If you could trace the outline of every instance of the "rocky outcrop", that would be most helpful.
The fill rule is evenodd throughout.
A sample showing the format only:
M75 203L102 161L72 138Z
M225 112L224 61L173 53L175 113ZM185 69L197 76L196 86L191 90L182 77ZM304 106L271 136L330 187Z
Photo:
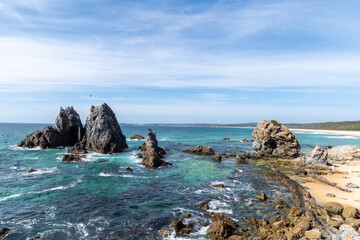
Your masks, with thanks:
M23 140L17 145L20 147L26 147L28 148L39 147L43 149L52 148L60 146L72 146L81 140L84 134L84 130L81 122L79 114L75 111L73 107L69 107L64 109L60 107L60 112L56 119L54 127L50 126L45 127L42 131L37 130L30 134Z
M78 162L82 160L82 158L83 158L87 157L85 155L73 154L67 154L63 156L62 161L65 162Z
M360 158L360 146L352 145L342 145L344 146L340 146L332 147L332 148L328 150L328 156L329 160L336 161L344 161L359 160Z
M240 154L236 156L236 162L239 164L247 164L251 158L252 161L253 160L258 159L258 156L256 152L252 152L248 151L247 152Z
M328 154L323 148L318 145L313 149L313 150L309 156L304 156L301 158L301 162L305 165L309 167L321 167L321 166L325 167L328 163Z
M162 160L164 158L164 154L166 154L165 150L162 148L158 146L158 142L156 138L156 133L154 132L150 129L148 129L148 133L147 137L145 141L140 148L140 150L144 152L143 159L141 163L143 165L146 167L151 168L158 168L156 167L171 165L171 164L166 162Z
M73 149L84 150L88 150L97 152L105 154L110 154L122 152L124 148L127 148L126 138L123 134L119 124L114 113L110 107L105 103L100 106L92 106L90 115L87 117L85 129L85 134L83 140L75 145Z
M290 130L285 126L278 124L274 124L273 121L269 121L265 120L265 121L260 122L254 130L252 135L255 139L252 145L253 149L255 149L259 156L280 157L288 157L293 158L298 157L300 152L301 148L297 140L296 136L292 134Z
M136 134L132 136L129 138L132 140L141 140L145 139L142 135Z
M217 162L221 162L222 158L222 155L220 154L218 154L210 158L213 160Z
M215 155L215 152L211 147L207 146L196 146L198 147L190 148L191 149L187 148L183 149L183 152L185 152L201 155Z
M211 220L213 221L209 228L208 228L206 236L211 239L222 240L226 239L232 235L236 230L237 226L238 226L236 222L233 220L227 215L223 213L214 213L212 216Z

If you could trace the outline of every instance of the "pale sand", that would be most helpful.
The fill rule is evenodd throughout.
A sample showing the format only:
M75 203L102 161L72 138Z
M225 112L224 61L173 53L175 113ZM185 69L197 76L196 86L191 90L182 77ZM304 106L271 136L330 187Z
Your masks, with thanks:
M292 128L289 130L293 131L297 131L312 132L328 134L343 135L360 136L360 131L351 131L333 130L325 130L307 129L292 129Z
M345 165L336 164L334 169L344 173L329 174L325 175L321 175L329 181L337 183L338 186L349 189L352 191L351 193L345 192L338 189L329 185L322 183L314 179L314 182L308 182L304 184L308 189L312 196L316 199L317 203L321 205L327 202L331 202L333 201L338 202L346 206L352 206L360 209L360 188L355 189L346 187L345 185L350 182L354 183L360 186L360 161L347 161ZM325 196L329 193L335 194L334 198Z

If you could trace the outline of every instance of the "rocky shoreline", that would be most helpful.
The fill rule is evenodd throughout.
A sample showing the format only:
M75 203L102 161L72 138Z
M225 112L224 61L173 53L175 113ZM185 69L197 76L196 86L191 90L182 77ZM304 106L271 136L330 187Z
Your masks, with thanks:
M275 196L269 197L263 193L259 193L256 198L265 204L273 204L277 214L270 219L257 219L253 217L246 220L248 226L238 225L239 220L234 220L224 213L209 213L210 224L207 229L206 236L211 239L221 240L225 239L238 240L251 239L260 240L265 239L344 239L344 235L354 239L359 239L360 216L358 209L345 206L335 202L330 202L320 207L306 187L306 184L310 178L336 188L341 191L347 192L356 187L356 183L350 184L345 188L327 180L323 175L334 173L333 163L345 162L360 158L360 147L354 146L342 146L326 149L317 145L310 154L303 154L296 137L287 127L275 122L266 120L259 123L252 133L254 140L248 140L244 142L251 142L254 151L228 154L224 153L217 154L210 146L199 146L183 149L182 152L206 156L217 162L221 162L222 157L233 157L238 164L265 164L271 171L264 176L269 180L277 182L286 187L293 197L293 202L288 202ZM123 134L114 113L106 103L100 106L92 106L84 129L79 116L72 107L61 109L54 126L48 126L41 131L36 130L17 145L30 148L37 146L41 148L53 148L59 146L73 146L63 158L63 162L80 162L88 151L92 151L104 154L112 154L121 152L127 147L126 138ZM138 157L142 158L141 164L148 168L157 168L173 165L163 160L167 150L160 147L156 138L156 133L149 129L145 141L139 148L143 153L137 153ZM191 214L185 212L178 218L173 220L169 225L159 230L159 237L166 238L174 233L178 236L189 234L198 223L185 221ZM207 211L210 200L205 200L197 208ZM136 134L131 139L142 140L143 136ZM215 184L214 188L224 188L224 184ZM232 141L229 137L223 141ZM131 167L125 170L131 172ZM4 235L8 231L4 228Z

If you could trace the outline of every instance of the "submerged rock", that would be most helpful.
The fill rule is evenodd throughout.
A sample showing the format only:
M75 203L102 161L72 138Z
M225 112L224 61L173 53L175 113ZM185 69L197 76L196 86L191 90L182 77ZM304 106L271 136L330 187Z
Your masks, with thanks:
M84 130L81 122L79 114L75 111L73 107L69 107L64 109L60 107L60 112L56 119L54 127L50 126L45 127L42 131L37 130L32 133L19 143L18 144L19 147L23 147L32 148L37 146L43 149L54 148L60 146L72 146L81 140L84 134Z
M259 156L284 157L289 157L293 158L298 157L301 149L300 145L297 140L296 136L292 134L290 130L285 126L278 124L274 124L274 122L265 120L265 121L260 122L254 130L252 135L255 139L252 145L253 149L255 149Z
M30 169L27 173L28 174L33 173L31 172L36 172L38 170L34 169Z
M87 157L85 155L73 154L67 154L63 156L62 161L65 162L77 162L82 160L81 158Z
M124 148L127 148L126 138L123 134L119 124L114 113L110 107L105 103L100 106L92 106L90 115L87 117L85 129L85 134L83 140L75 145L74 147L80 150L84 149L101 153L106 154L110 154L122 152Z
M142 135L136 134L132 136L129 138L132 140L140 140L145 139Z
M166 162L162 160L164 158L164 154L166 154L165 150L162 148L158 146L158 142L156 138L156 134L154 131L153 133L151 129L148 129L148 134L146 140L140 148L140 150L144 152L143 159L141 163L143 165L146 167L151 168L158 168L156 167L171 165L171 163Z
M11 230L5 227L1 229L0 232L0 239L1 239L5 236L8 231L9 231Z
M196 146L198 147L189 148L191 149L187 148L183 149L183 152L185 152L201 155L215 155L215 152L211 147L207 146Z
M259 158L258 157L258 156L256 152L252 152L248 151L242 154L237 155L236 158L236 162L239 164L247 164L250 159L254 160Z
M218 154L210 158L213 160L217 162L221 162L222 158L221 154Z

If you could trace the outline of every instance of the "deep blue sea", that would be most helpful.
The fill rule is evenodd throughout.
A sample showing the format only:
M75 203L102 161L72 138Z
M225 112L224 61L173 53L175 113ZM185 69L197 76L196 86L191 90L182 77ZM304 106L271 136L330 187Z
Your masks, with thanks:
M263 190L267 195L282 194L286 197L291 197L284 188L273 182L266 181L263 176L267 169L252 164L237 165L234 158L224 158L221 163L214 162L209 157L197 156L181 152L183 148L199 145L208 145L214 148L217 153L224 152L229 153L251 150L251 143L236 141L221 141L226 137L239 140L251 138L252 129L240 128L172 127L153 126L161 147L169 149L164 159L173 166L153 170L144 168L135 156L142 141L132 141L128 138L134 134L146 135L148 126L122 126L122 130L127 137L129 148L122 153L111 155L89 153L82 163L63 163L61 159L67 148L46 150L17 148L16 144L36 129L43 129L44 124L4 124L0 125L0 228L5 227L12 229L4 239L26 239L40 234L43 239L108 239L112 237L119 237L125 239L143 239L158 238L157 231L185 212L191 213L191 218L187 221L194 221L198 223L192 233L181 239L205 239L206 227L210 222L206 212L196 209L197 204L207 199L213 199L210 205L210 211L226 213L235 219L265 214L274 210L258 204L254 195ZM360 143L360 137L323 134L317 134L309 132L295 132L304 152L310 151L317 144L324 146L331 146ZM225 187L221 189L214 188L212 184L224 183ZM238 195L249 197L246 201L239 201ZM26 174L30 168L38 169L36 173ZM134 172L125 172L126 167L131 167ZM238 173L234 173L235 168L243 168Z

